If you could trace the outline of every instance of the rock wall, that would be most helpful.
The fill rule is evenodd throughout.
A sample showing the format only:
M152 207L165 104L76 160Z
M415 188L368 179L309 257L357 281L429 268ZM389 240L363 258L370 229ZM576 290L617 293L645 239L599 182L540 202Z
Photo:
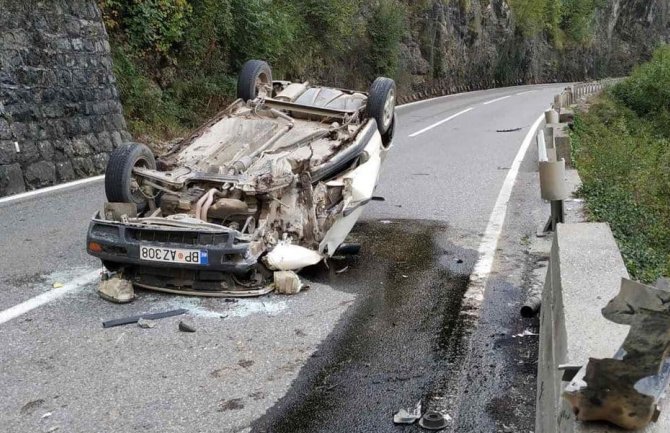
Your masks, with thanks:
M96 174L103 172L111 150L129 137L115 85L108 38L95 0L46 0L42 1L0 0L0 196L8 195Z
M524 36L519 30L507 0L484 0L464 2L433 0L431 8L421 15L410 17L410 31L401 45L400 72L401 102L462 91L488 88L505 85L576 81L627 75L634 66L649 59L658 44L670 42L670 0L608 0L601 3L592 22L592 37L581 45L567 43L558 48L543 31L532 37Z

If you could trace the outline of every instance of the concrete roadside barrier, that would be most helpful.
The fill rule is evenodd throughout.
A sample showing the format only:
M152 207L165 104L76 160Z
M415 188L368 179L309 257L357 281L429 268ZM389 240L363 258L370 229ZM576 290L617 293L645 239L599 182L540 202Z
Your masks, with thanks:
M564 377L563 366L581 367L586 364L589 358L610 358L617 351L628 333L630 327L609 322L602 316L601 309L618 294L622 278L628 278L628 274L616 242L608 225L604 223L580 223L576 224L559 224L553 242L545 285L543 291L540 318L540 343L536 411L536 433L605 433L619 431L608 425L577 422L570 406L562 397L562 392L570 378ZM662 402L660 418L645 429L645 433L664 433L670 431L670 405L667 400Z
M606 320L601 311L619 292L622 278L629 277L615 239L608 225L604 223L582 223L572 224L556 223L554 232L549 264L541 299L540 320L540 346L538 367L535 433L612 433L620 430L605 424L577 422L572 407L562 396L565 387L572 378L571 374L588 363L589 358L611 358L618 350L629 332L629 327ZM552 218L554 213L553 204L561 202L571 191L549 188L561 184L558 180L565 176L565 168L571 166L569 133L566 122L546 124L546 157L541 153L539 165L542 198L552 202ZM670 432L670 398L666 398L660 405L660 418L642 431L646 433ZM572 86L575 101L589 96L617 83L619 78L599 83L582 83ZM558 114L567 113L567 107L558 107ZM547 120L554 120L551 113L546 112ZM538 137L538 147L545 137ZM552 160L552 149L557 155Z

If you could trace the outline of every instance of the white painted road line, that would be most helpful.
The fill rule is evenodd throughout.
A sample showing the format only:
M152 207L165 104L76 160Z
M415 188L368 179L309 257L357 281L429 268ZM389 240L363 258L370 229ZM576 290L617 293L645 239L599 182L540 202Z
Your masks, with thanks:
M488 101L483 103L483 105L487 105L510 98L513 95L509 95L502 97Z
M469 108L464 110L451 116L436 123L425 128L410 135L408 136L411 138L415 137L428 131L449 121L452 120L457 117L470 111L475 110L473 109L475 108L471 107Z
M8 197L0 198L0 205L17 201L36 196L67 189L99 181L104 180L104 175L101 175L92 177L52 186L9 196Z
M483 299L487 281L491 272L498 243L506 216L507 208L520 166L533 139L537 130L544 119L544 113L535 122L531 127L516 155L505 179L491 214L478 251L478 259L471 274L468 288L464 296L464 306L463 311L476 315Z
M526 91L518 93L515 95L519 96L527 94L532 93L538 92L540 90L528 90L530 91Z
M91 283L100 277L100 269L95 270L82 275L67 283L62 287L51 290L21 303L10 308L0 312L0 324L7 322L39 307L64 296L69 293L81 288L86 285Z

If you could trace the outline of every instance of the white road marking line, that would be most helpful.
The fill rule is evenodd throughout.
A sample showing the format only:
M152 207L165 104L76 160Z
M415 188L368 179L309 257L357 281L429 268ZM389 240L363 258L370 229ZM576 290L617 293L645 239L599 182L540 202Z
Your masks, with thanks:
M538 92L540 90L528 90L530 91L526 91L515 94L518 96L527 94L532 93Z
M80 276L65 284L62 287L54 289L34 297L12 307L0 312L0 324L7 322L41 306L64 296L69 293L74 291L94 281L100 277L100 268Z
M104 179L104 175L101 175L92 177L52 186L5 197L0 199L0 205L17 201L35 196L41 195L78 186L96 182Z
M499 194L490 217L480 245L478 249L478 259L470 276L468 288L464 296L463 310L466 314L477 315L479 307L483 300L487 281L491 272L498 243L506 216L507 208L520 166L533 139L537 130L544 119L544 113L534 122L520 147L517 154L512 163Z
M475 110L473 109L475 108L471 107L469 108L464 110L451 116L436 123L425 128L410 135L408 136L411 138L415 137L430 130L447 122L457 117L470 111Z
M487 105L492 104L496 102L498 102L509 98L513 95L508 95L503 97L502 97L488 101L483 103L483 105Z

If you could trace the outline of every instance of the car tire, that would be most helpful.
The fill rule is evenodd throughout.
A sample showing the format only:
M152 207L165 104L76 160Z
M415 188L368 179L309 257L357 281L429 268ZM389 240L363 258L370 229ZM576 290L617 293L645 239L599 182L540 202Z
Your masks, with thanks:
M266 62L258 60L248 60L243 66L238 78L237 91L237 96L245 101L254 100L261 92L261 86L267 86L270 90L272 87L272 74L270 66Z
M132 186L134 178L132 172L133 168L140 167L151 169L156 169L156 162L152 151L145 145L137 143L125 143L112 152L108 161L105 173L105 189L107 200L111 202L136 203L138 213L145 210L148 204L148 199L137 189L133 190Z
M383 135L390 129L393 123L395 112L395 104L396 86L394 80L384 77L378 77L372 84L369 90L367 104L367 110L368 116L376 120L379 132Z

